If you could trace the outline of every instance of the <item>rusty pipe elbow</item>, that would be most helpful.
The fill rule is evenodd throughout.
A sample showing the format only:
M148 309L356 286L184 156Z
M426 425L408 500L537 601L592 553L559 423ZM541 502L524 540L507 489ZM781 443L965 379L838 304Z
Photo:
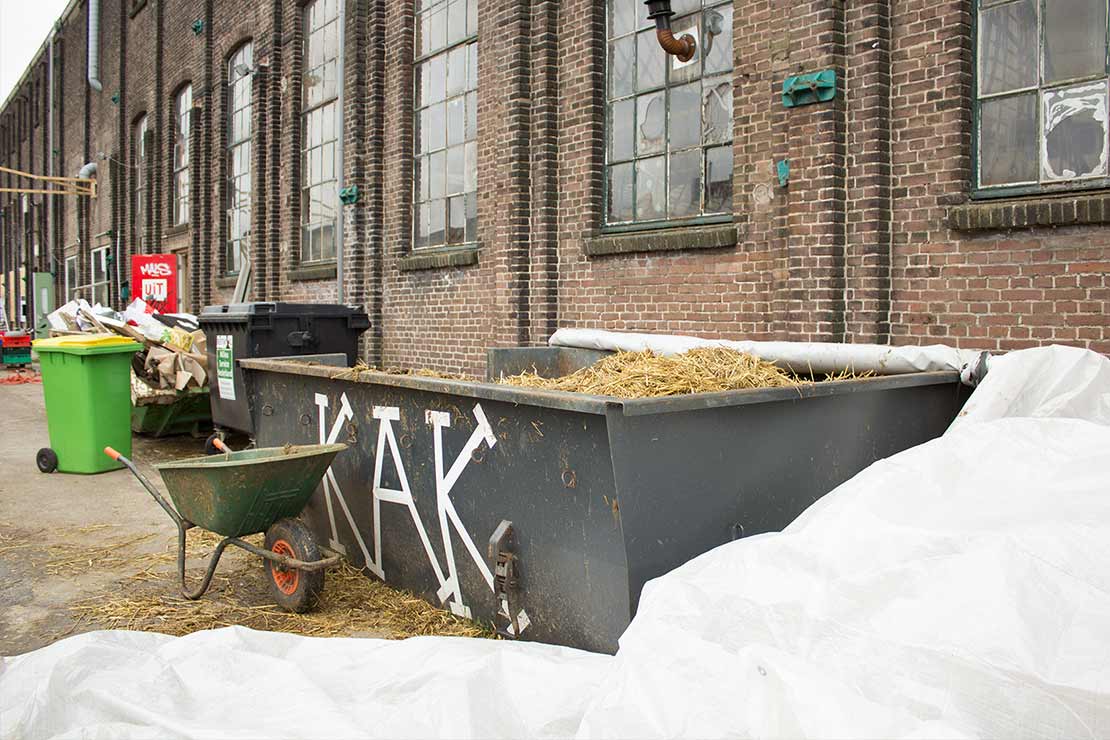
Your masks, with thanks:
M658 28L657 35L659 44L667 54L674 56L682 63L690 61L695 55L697 48L696 40L690 34L684 34L680 37L676 38L671 28Z

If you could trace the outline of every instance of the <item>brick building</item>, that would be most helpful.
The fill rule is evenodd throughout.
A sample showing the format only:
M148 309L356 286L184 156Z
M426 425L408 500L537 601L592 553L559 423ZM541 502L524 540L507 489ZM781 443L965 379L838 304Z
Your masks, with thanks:
M100 192L97 199L0 196L0 270L9 317L26 298L26 274L52 271L59 296L79 294L118 304L134 251L178 254L184 296L192 309L229 299L244 249L251 257L255 300L343 301L365 305L374 323L365 345L369 362L479 372L488 346L541 342L558 326L673 332L735 338L932 343L1001 350L1057 341L1110 352L1110 207L1107 118L1107 0L1080 0L1061 10L1048 0L675 0L675 31L696 36L698 53L688 64L662 54L639 0L98 0L73 0L0 112L0 166L70 176L93 161ZM785 79L822 72L836 86L783 96ZM90 70L88 27L95 11L98 66ZM0 174L0 188L29 183Z

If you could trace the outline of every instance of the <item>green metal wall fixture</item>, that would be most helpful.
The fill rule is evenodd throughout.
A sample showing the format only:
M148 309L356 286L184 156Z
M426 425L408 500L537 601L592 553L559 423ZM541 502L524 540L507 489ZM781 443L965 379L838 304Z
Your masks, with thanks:
M780 187L785 188L788 186L790 174L790 167L789 160L784 159L777 162L776 165L776 173Z
M340 201L345 205L351 205L355 204L359 201L360 195L357 185L343 188L339 192Z
M788 77L783 82L783 106L789 108L834 100L836 96L837 83L835 70L825 70L820 72Z

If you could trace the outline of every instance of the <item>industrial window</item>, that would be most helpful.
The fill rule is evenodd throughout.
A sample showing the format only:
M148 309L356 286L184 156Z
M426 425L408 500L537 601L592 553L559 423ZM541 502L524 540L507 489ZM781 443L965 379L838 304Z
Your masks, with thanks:
M981 193L1053 190L1106 184L1108 155L1108 0L980 0L978 9L977 102L978 187Z
M671 4L676 14L672 26L676 37L688 33L697 40L697 54L686 64L665 53L658 44L653 22L648 21L644 3L639 0L608 0L608 49L606 173L606 223L610 225L664 223L730 213L732 208L732 4L708 0L679 0Z
M90 300L94 305L98 303L103 306L110 306L110 298L109 247L99 248L90 251L91 263L91 279L90 283L91 295Z
M191 85L185 85L175 97L173 125L174 137L172 187L173 225L188 224L190 217L190 170L191 154L190 137L191 131L192 89Z
M316 262L334 259L336 254L336 232L338 213L337 169L338 109L337 105L340 25L338 21L338 0L316 0L304 8L304 33L303 119L301 165L302 169L301 214L301 262Z
M477 97L478 77L477 0L418 0L419 13L416 25L414 180L413 216L415 248L452 246L477 242Z
M65 258L65 283L64 285L66 302L67 301L76 299L79 286L79 275L78 256Z
M227 272L238 273L242 266L244 253L250 249L252 179L251 160L252 118L252 86L253 52L252 44L248 42L239 48L228 62L227 119L227 183L225 263Z
M134 190L132 206L133 210L133 228L132 241L134 253L146 253L145 223L147 210L146 173L146 159L145 140L148 127L148 117L144 115L133 124L132 149L132 163L131 167Z

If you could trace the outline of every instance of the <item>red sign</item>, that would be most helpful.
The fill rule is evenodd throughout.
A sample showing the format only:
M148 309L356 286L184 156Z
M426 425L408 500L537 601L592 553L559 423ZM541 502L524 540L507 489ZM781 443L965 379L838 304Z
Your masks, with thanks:
M160 313L177 313L177 260L174 254L156 254L154 255L131 255L131 275L133 287L133 297L142 299Z

